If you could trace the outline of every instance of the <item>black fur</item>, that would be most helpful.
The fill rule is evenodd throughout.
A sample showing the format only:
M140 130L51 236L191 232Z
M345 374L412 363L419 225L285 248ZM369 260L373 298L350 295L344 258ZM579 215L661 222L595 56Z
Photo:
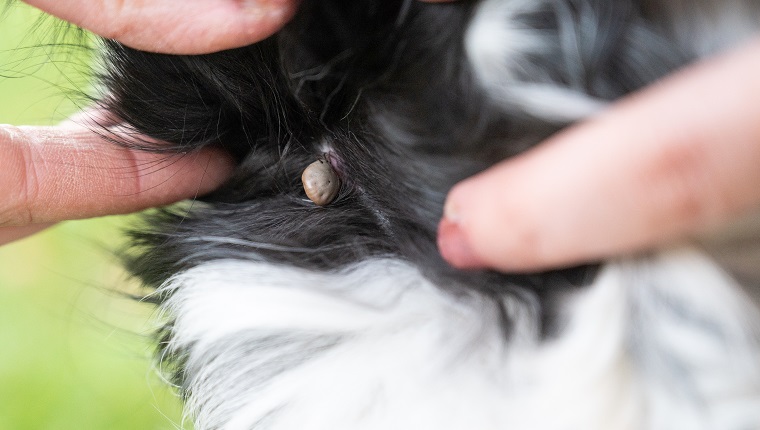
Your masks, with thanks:
M226 149L240 162L233 178L217 191L192 205L165 209L146 216L144 227L132 232L135 246L126 264L146 285L157 286L176 273L210 260L222 258L257 259L320 270L332 270L370 257L391 256L412 262L437 283L451 289L474 288L489 294L510 292L530 303L540 303L545 335L553 333L553 291L588 284L596 270L592 265L538 274L504 275L486 271L460 272L452 269L439 257L434 238L446 191L456 182L534 144L565 125L524 115L510 115L479 87L464 54L463 37L476 1L436 4L399 0L305 0L296 18L280 33L256 45L204 56L176 56L145 53L109 41L106 46L104 83L109 97L103 101L109 110L140 134L167 142L167 146L156 146L136 138L119 142L156 151L187 153L212 144ZM644 18L638 1L611 0L565 1L519 19L532 28L541 28L557 40L555 51L545 57L531 59L533 67L547 71L547 76L526 76L522 79L549 80L596 97L611 100L641 87L687 61L689 57L668 44ZM321 156L324 141L333 148L343 186L335 203L319 208L306 198L299 179L304 167ZM581 17L596 16L596 35ZM509 332L509 315L504 314L505 330Z

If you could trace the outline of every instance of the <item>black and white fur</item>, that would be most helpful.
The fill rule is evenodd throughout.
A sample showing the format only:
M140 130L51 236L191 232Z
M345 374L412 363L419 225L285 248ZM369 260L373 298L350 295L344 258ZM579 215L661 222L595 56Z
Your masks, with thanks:
M169 208L147 216L145 227L136 232L127 267L156 291L145 299L158 303L165 321L159 355L185 399L196 429L534 429L707 429L738 430L760 428L760 345L758 312L739 285L702 252L689 248L655 251L640 257L537 274L502 274L486 271L460 272L445 265L435 247L435 233L446 191L459 180L526 149L565 126L604 109L606 104L695 60L741 42L759 27L760 3L752 0L483 0L430 5L410 0L305 0L293 22L272 38L248 47L209 55L188 57L148 54L108 42L104 55L106 107L136 131L172 145L158 148L137 138L120 143L182 154L207 145L221 145L240 161L234 177L218 191L189 207ZM306 165L326 154L343 182L337 201L323 208L306 199L299 178Z

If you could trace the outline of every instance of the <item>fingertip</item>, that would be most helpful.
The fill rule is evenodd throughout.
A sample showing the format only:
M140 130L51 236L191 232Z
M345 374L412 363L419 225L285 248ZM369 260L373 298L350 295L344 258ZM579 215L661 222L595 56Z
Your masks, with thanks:
M157 0L150 2L122 2L82 0L71 0L63 2L56 0L25 0L31 5L108 39L114 39L129 47L145 51L171 54L194 55L203 54L246 46L263 40L277 32L295 15L300 0L212 0L179 2L172 0Z
M209 32L217 33L217 37L208 39L205 45L197 42L181 48L190 54L201 54L240 47L262 41L281 30L294 16L300 4L300 0L245 0L239 3L238 9L229 9L225 11L229 13L227 25L222 25L217 28L210 28ZM204 25L212 25L218 23L207 21ZM234 22L235 26L228 24Z
M438 235L437 243L440 254L449 264L458 269L476 269L486 267L481 258L476 255L469 243L469 239L464 232L459 224L444 217L440 222L438 228Z
M220 186L231 176L236 164L231 155L225 151L218 148L207 148L200 152L195 162L194 170L203 174L198 190L201 195L209 193Z
M124 37L116 37L121 43L143 50L176 54L193 55L204 54L242 47L259 42L273 35L283 28L295 16L300 0L244 0L240 1L220 0L210 0L206 3L196 3L186 4L182 15L174 19L176 25L155 34L149 31L141 32L133 36L129 34ZM173 13L174 6L170 6L164 13Z
M543 207L542 196L536 196L531 186L521 186L531 175L525 168L522 160L513 160L506 161L459 183L449 192L444 208L444 215L438 229L438 244L442 257L453 266L462 269L489 268L505 272L523 272L539 270L550 266L553 261L545 246L547 231L538 227L545 219L546 211L537 209L533 206Z
M471 232L467 227L465 209L469 203L468 195L472 187L473 178L470 178L454 186L450 191L445 201L443 216L439 223L437 235L437 243L440 254L452 266L459 269L477 269L486 267L484 260L478 255L473 246ZM479 199L474 199L476 206Z

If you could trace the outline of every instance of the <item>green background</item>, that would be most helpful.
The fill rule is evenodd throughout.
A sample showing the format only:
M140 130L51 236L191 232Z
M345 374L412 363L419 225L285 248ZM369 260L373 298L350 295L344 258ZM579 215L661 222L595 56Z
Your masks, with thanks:
M29 429L167 429L183 427L179 405L175 395L157 375L152 362L153 309L124 298L120 293L137 288L120 269L112 253L123 239L120 234L129 219L110 217L102 219L62 223L40 234L0 248L0 430ZM0 19L0 123L23 124L54 124L77 110L77 92L86 91L90 65L90 50L78 46L83 39L50 18L39 23L39 13L24 4L12 3Z

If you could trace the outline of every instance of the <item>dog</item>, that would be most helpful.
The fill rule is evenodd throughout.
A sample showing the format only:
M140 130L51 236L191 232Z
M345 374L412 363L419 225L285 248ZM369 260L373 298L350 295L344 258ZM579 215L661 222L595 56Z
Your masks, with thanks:
M741 43L760 27L760 3L752 0L479 0L430 5L410 0L304 0L294 20L276 35L250 46L203 56L174 56L143 52L107 41L103 51L103 106L135 132L117 143L151 151L185 155L212 144L224 148L239 162L233 177L217 191L186 206L165 208L146 215L144 226L132 232L126 267L154 292L143 298L161 309L158 358L186 401L186 412L198 429L532 429L760 429L760 314L749 296L758 289L744 288L704 252L688 246L657 250L636 257L530 274L454 270L441 259L434 243L445 195L453 184L504 159L523 152L564 127L599 113L610 103L694 61ZM301 182L313 165L317 183Z

